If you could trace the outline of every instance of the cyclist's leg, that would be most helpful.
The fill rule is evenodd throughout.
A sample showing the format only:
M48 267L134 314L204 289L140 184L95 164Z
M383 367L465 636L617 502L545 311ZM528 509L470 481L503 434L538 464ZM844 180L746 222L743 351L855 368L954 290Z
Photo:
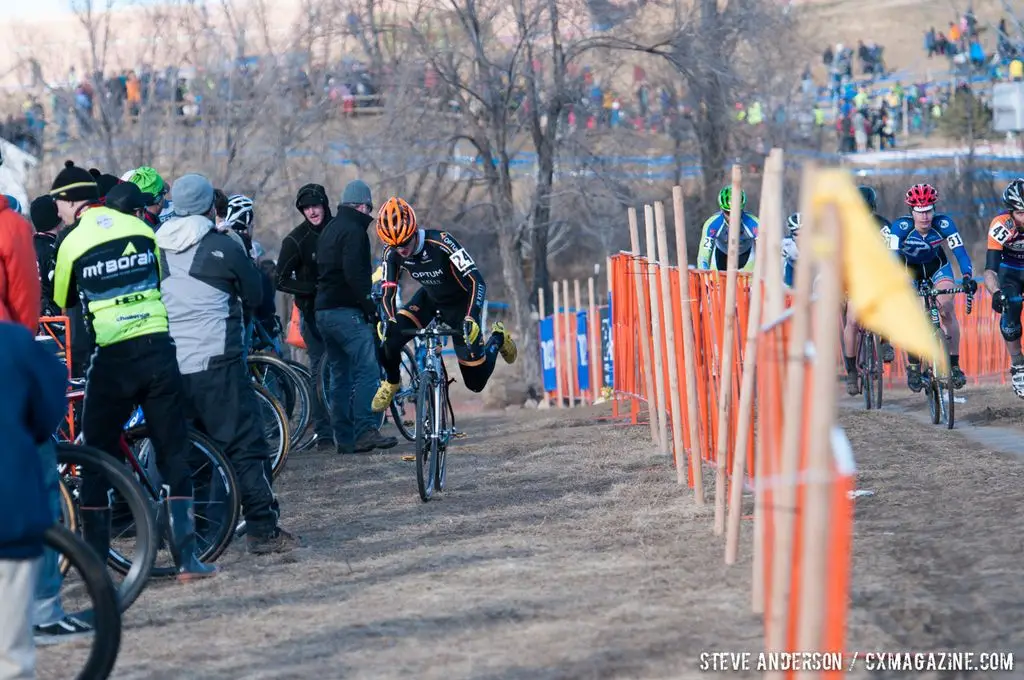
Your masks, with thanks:
M960 330L959 323L955 313L955 299L953 295L943 295L936 298L939 308L940 324L947 338L947 347L950 359L953 386L958 389L966 385L966 379L959 364ZM938 269L931 277L933 287L937 289L950 288L955 286L951 264L947 263Z
M1024 398L1024 358L1021 347L1022 325L1022 303L1018 302L1006 303L1000 319L1000 331L1004 339L1011 362L1010 374L1012 387L1017 396ZM1003 267L999 273L999 279L1000 289L1009 297L1020 296L1024 287L1024 271L1010 269Z
M396 317L396 326L385 339L382 353L382 365L384 369L387 383L394 386L400 384L401 377L400 366L402 349L411 338L406 332L423 328L431 322L436 311L436 306L422 287L414 295L408 304L399 310ZM455 328L461 328L461 318L458 324Z
M924 386L921 369L921 361L919 357L908 353L907 358L907 366L906 370L908 387L911 391L920 392ZM921 265L911 264L907 263L907 268L916 287L921 280L929 277L930 273Z
M492 342L490 337L485 343L482 332L473 344L467 344L462 337L452 337L453 344L465 386L471 391L478 393L483 390L493 372L498 354L500 343ZM455 328L460 328L466 311L461 307L451 307L442 309L443 318L446 324Z
M144 412L149 436L153 446L159 472L172 497L191 498L194 493L188 461L190 450L185 410L183 383L178 367L174 345L164 336L143 339L135 370L147 380L137 398Z

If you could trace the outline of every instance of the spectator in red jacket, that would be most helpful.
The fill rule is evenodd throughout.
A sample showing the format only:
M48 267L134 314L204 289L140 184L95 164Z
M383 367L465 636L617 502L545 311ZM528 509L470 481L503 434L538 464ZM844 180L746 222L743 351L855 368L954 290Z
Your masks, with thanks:
M36 334L40 312L40 283L33 240L33 229L25 218L10 207L6 198L0 195L0 321L16 322Z

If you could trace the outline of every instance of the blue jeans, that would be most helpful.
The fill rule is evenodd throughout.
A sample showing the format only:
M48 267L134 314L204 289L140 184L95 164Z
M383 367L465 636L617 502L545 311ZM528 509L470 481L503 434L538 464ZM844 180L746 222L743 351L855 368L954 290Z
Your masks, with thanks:
M65 615L60 596L60 592L63 578L59 570L59 554L55 551L46 547L43 554L35 590L35 602L33 614L33 625L44 626L60 621ZM43 479L53 515L58 519L61 515L59 481L55 447L53 441L48 441L38 448L43 468Z
M307 320L305 315L300 314L300 333L306 345L310 368L313 378L313 386L315 390L319 367L324 359L325 349L324 342L315 324L315 318ZM330 417L319 399L313 395L312 413L315 433L320 437L329 439L331 431Z
M366 320L361 310L350 308L336 308L316 311L316 327L324 341L331 383L332 423L335 442L338 447L348 447L370 432L376 430L379 419L371 410L371 402L379 384L380 372L372 327Z

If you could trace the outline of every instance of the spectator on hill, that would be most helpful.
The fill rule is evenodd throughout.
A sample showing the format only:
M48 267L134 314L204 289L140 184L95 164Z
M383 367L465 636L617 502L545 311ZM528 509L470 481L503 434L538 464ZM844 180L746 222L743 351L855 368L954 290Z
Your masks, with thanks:
M939 53L937 46L937 38L935 29L932 27L925 33L924 40L924 47L928 57L930 60L934 54Z

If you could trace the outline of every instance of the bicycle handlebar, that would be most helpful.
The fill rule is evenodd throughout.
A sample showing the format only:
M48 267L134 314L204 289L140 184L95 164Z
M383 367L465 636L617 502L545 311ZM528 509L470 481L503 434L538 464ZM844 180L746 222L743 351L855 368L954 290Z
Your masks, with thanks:
M971 314L973 306L974 293L968 292L963 286L955 286L955 287L943 289L918 289L918 297L937 297L943 295L954 295L960 293L966 293L966 313Z
M410 330L404 330L403 335L411 337L417 336L422 337L430 336L437 337L463 337L463 332L446 327L430 326L426 328Z

